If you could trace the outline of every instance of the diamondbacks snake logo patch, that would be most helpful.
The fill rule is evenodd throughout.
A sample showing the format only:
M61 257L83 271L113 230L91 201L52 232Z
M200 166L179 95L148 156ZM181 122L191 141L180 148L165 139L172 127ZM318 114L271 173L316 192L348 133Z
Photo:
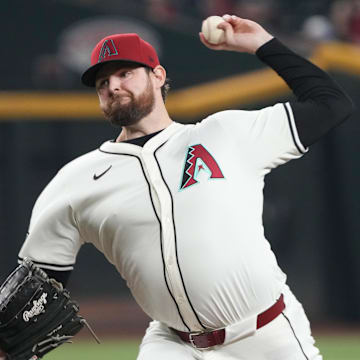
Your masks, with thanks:
M207 172L209 176L209 180L214 179L225 178L220 168L212 155L206 150L204 146L200 144L189 146L186 156L185 161L182 179L179 190L182 190L191 186L198 183L198 176L201 171Z

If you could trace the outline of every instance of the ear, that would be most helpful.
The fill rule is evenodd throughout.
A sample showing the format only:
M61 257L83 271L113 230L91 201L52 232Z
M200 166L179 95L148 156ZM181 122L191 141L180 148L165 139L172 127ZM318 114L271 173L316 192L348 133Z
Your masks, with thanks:
M157 88L161 88L164 84L166 79L166 70L160 65L159 65L155 67L152 72L153 73L153 77Z

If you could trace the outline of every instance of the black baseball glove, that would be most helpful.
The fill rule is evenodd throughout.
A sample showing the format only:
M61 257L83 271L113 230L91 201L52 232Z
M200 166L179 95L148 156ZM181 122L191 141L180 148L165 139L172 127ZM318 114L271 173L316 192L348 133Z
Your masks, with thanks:
M67 342L85 326L89 326L84 318L78 315L79 307L70 297L69 292L59 283L53 279L50 279L44 271L37 267L29 260L25 259L8 277L0 289L0 349L6 353L9 360L35 360L40 358L50 351Z

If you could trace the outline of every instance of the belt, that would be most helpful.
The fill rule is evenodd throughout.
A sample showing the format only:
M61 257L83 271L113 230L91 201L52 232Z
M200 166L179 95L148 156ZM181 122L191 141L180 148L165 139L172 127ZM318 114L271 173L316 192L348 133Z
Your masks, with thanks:
M208 332L192 333L184 332L172 329L184 342L190 343L193 347L202 349L209 348L216 345L220 345L224 343L225 339L225 329L220 329ZM264 326L276 318L285 309L285 305L283 295L281 295L274 305L273 305L262 313L257 316L257 323L256 330Z

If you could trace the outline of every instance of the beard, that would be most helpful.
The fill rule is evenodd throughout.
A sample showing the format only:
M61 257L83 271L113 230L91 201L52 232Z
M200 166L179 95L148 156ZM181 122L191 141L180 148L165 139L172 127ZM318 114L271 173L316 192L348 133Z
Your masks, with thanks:
M133 93L128 91L125 95L120 96L116 94L113 95L108 103L101 107L103 113L106 119L110 121L111 124L117 127L130 126L136 124L153 110L155 101L154 91L149 80L146 89L136 98ZM125 98L129 99L125 102L124 102Z

